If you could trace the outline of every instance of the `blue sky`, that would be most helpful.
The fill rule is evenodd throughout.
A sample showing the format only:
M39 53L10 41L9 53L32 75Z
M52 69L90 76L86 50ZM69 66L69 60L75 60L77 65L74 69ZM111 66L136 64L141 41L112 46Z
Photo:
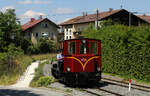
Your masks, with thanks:
M133 12L135 11L140 13L138 14L143 14L145 13L150 15L150 0L0 0L1 1L0 6L1 11L5 11L7 9L12 8L16 10L16 13L18 17L22 21L22 25L23 24L32 17L37 18L38 18L39 15L43 15L43 16L48 18L54 22L57 23L63 22L63 21L68 19L71 18L82 15L82 12L88 12L88 14L93 13L94 13L97 8L98 8L100 12L104 11L108 11L109 8L118 9L119 9L121 4L123 5L123 8L129 11Z

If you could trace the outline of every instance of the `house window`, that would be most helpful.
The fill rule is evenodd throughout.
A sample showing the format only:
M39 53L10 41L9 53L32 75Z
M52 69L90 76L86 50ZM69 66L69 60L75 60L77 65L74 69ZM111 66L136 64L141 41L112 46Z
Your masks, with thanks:
M38 33L36 33L36 37L38 37Z
M68 35L68 31L67 30L66 35Z
M65 30L68 32L68 29Z
M78 30L79 31L81 31L79 27Z
M30 32L28 32L28 36L30 37Z
M71 40L71 35L70 38Z
M66 36L66 40L68 40L68 36Z
M42 27L45 28L49 27L48 26L48 24L46 23L42 23Z
M71 34L71 29L70 31L70 36Z
M52 32L51 35L51 39L53 40L55 36L54 32Z

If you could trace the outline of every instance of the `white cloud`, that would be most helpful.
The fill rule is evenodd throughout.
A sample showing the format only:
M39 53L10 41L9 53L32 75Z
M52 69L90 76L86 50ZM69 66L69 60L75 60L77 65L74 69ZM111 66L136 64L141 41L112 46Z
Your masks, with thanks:
M73 10L70 8L57 8L54 12L57 14L68 14L73 13Z
M16 9L12 6L7 6L3 8L0 10L3 12L5 12L9 9Z
M37 4L46 4L50 3L50 1L46 1L34 0L34 2L32 3Z
M17 3L22 4L47 4L51 2L51 0L26 0L24 1L20 1Z
M30 0L26 0L24 1L20 1L17 3L22 4L32 4L32 1Z
M31 10L26 11L22 16L19 17L23 19L24 18L34 18L41 15L44 16L46 16L46 14L40 12L36 12Z

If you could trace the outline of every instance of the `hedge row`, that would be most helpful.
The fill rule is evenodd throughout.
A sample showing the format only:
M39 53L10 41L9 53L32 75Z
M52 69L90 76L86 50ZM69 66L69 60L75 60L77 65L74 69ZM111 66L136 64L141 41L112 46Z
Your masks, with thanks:
M102 42L102 56L103 72L117 74L117 75L126 76L129 78L132 78L145 81L150 81L150 38L150 27L148 26L131 27L120 25L111 25L103 27L102 27L98 30L91 26L83 32L84 36L91 38L93 38L100 39Z

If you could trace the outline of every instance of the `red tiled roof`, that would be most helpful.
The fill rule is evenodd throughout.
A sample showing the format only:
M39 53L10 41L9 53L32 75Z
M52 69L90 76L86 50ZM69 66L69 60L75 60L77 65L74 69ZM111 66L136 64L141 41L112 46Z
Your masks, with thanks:
M47 19L48 20L58 27L57 25L48 19L46 18L42 19L39 19L31 21L28 22L23 25L22 26L22 30L24 31L30 28L31 28L37 24Z
M58 25L67 25L72 24L83 23L96 21L96 14L89 14L91 15L83 16L79 16L64 22ZM120 9L118 10L113 10L105 12L99 13L98 16L98 20L104 19L105 18L109 16L124 10L125 9Z
M142 15L137 15L138 17L144 20L149 23L150 23L150 16Z

